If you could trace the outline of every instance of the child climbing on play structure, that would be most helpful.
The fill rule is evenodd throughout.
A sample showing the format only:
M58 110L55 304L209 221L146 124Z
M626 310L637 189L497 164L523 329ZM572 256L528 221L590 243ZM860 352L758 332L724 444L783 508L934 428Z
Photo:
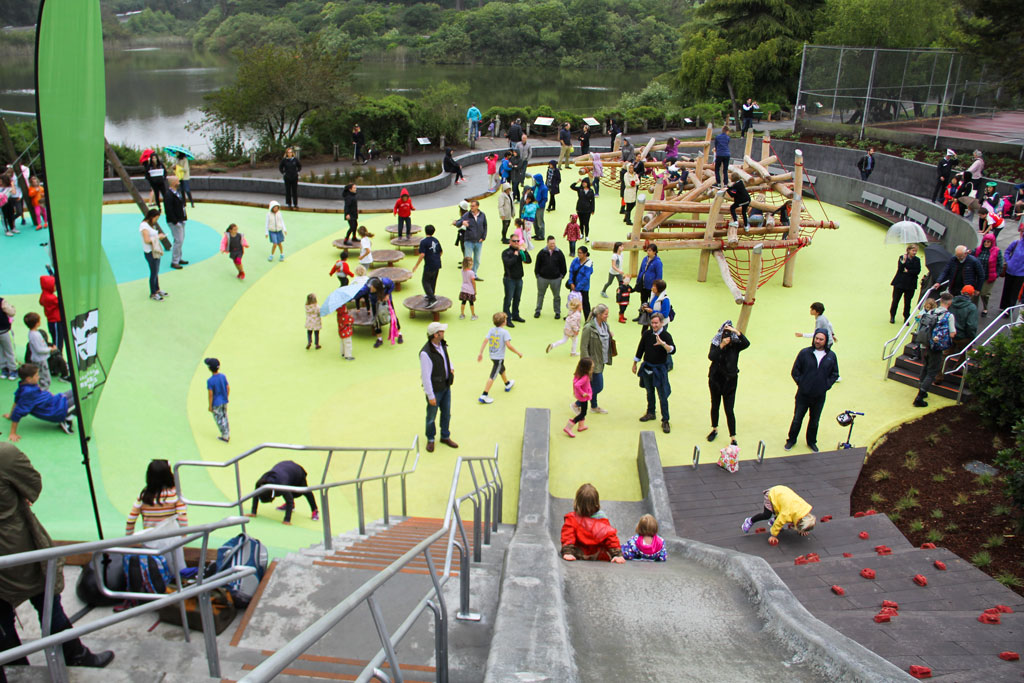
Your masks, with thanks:
M270 201L269 208L266 219L266 235L271 245L271 250L267 260L272 261L275 250L279 250L279 261L284 261L283 244L287 231L284 220L283 215L280 210L280 204L276 201Z
M316 350L322 349L319 341L322 324L319 312L319 307L315 293L311 293L307 295L305 307L305 326L307 338L307 344L306 349L309 350L314 343L314 335L315 337L315 346Z
M354 319L345 304L337 309L337 317L338 331L340 340L342 357L346 360L354 360L352 353L352 340Z
M560 536L562 545L560 553L565 561L583 560L608 561L619 564L626 562L623 557L616 529L612 527L606 515L600 508L600 501L598 492L592 484L586 483L579 487L575 495L573 512L565 514Z
M546 346L546 353L550 353L551 350L571 340L571 345L570 356L578 356L577 347L578 337L581 328L582 312L582 296L577 292L571 292L567 299L567 306L568 312L564 321L563 335L561 339Z
M740 208L742 212L743 226L745 231L749 229L748 214L747 209L751 202L751 198L742 179L741 179L726 187L726 194L732 198L733 202L730 207L730 213L732 220L729 227L739 227L736 209Z
M777 485L763 491L763 511L757 515L745 518L740 529L746 534L758 522L769 520L770 525L769 545L777 545L779 541L778 536L786 524L793 525L801 536L807 536L816 524L816 518L811 512L813 507L788 487L781 485Z
M568 421L563 431L568 437L575 438L572 427L575 423L578 433L588 429L585 423L589 402L593 397L593 392L591 384L591 379L593 372L593 360L589 357L580 359L574 372L573 385L574 402L573 409L577 414Z
M459 299L461 303L459 320L465 319L465 312L466 304L469 303L472 321L479 319L475 313L476 287L475 273L472 269L473 261L472 257L465 257L462 263L462 283L460 289Z
M478 362L482 362L484 348L489 349L489 356L492 362L492 368L478 402L482 404L493 404L493 399L488 395L495 379L500 375L506 392L511 391L516 381L508 379L504 365L505 349L510 350L522 358L523 354L514 348L511 344L511 335L506 328L507 316L504 312L497 312L491 317L494 327L490 330L485 338L478 355Z
M269 471L265 473L257 480L255 488L277 485L301 488L307 487L307 473L300 465L292 461L283 461L278 463ZM283 496L285 503L276 509L286 512L282 524L291 525L291 517L294 506L295 493L290 491L269 489L261 492L252 498L252 511L245 516L256 517L259 502L267 504L272 502L277 495ZM311 519L315 521L319 520L319 513L315 498L312 492L307 492L300 494L305 497L311 508Z
M658 535L658 524L655 518L649 514L645 514L640 519L635 530L635 534L622 545L622 555L627 560L635 560L661 562L667 561L667 553L663 539Z
M204 360L212 376L207 380L208 398L208 409L212 414L220 433L218 439L226 443L230 442L230 431L227 413L227 405L229 401L230 386L225 376L219 372L220 363L218 359L210 357Z
M244 249L248 249L249 245L243 233L240 233L236 224L232 223L228 227L221 241L220 249L221 253L226 253L236 267L238 279L245 279L245 273L242 264L242 258L244 254Z

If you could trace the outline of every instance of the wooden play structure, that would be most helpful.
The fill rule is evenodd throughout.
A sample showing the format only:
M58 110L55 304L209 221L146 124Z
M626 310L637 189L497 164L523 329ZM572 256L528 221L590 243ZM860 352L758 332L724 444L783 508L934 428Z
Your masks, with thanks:
M729 209L732 202L724 189L716 188L713 165L710 161L713 128L709 124L703 140L679 142L679 159L675 166L684 179L670 180L664 161L649 160L649 155L666 147L651 138L643 148L636 148L636 159L644 159L648 175L637 197L631 232L624 241L624 249L630 254L629 269L631 276L636 277L642 252L651 244L656 244L663 260L666 251L699 249L698 282L706 281L711 259L715 259L722 277L737 304L742 305L736 328L746 331L758 289L780 270L784 270L783 286L793 286L797 252L810 245L817 229L838 229L838 222L816 219L807 211L803 201L804 179L803 154L796 150L793 171L773 168L780 162L772 153L769 133L764 133L759 160L752 158L753 131L747 133L743 158L729 165L729 184L741 181L751 197L748 210L759 210L762 221L745 225L741 219L733 223ZM614 151L598 155L602 171L599 180L604 185L618 189L620 170L624 164L617 140ZM595 154L575 158L575 165L594 174ZM613 242L594 242L593 250L613 250ZM694 158L683 157L686 150L695 150Z

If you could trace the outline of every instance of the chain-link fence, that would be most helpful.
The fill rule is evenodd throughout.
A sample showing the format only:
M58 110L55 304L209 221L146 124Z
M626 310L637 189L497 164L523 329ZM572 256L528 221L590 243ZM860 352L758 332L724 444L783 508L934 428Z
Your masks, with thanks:
M985 81L985 69L968 56L952 51L937 49L886 49L806 45L803 52L797 108L797 128L854 136L901 140L893 133L898 132L917 137L921 143L928 137L930 146L938 146L944 129L947 136L957 136L957 128L963 129L966 121L993 117L998 109L999 85Z

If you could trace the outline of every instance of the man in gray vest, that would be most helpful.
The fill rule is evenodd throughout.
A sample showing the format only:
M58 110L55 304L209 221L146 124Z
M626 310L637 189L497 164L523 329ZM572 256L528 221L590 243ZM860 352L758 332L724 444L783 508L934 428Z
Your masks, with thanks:
M458 448L458 444L451 439L449 428L450 421L451 389L454 379L454 375L444 334L448 324L433 322L427 326L427 341L420 351L421 380L427 401L426 420L427 452L433 452L435 447L436 419L439 410L441 414L441 442L452 448Z

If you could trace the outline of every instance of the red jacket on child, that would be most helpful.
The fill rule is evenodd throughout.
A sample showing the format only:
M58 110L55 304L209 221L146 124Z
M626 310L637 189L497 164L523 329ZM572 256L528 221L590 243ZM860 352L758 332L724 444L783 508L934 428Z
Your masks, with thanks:
M573 512L565 514L561 531L562 555L571 554L578 559L604 561L609 561L613 558L622 554L617 532L600 510L595 517L585 517Z
M414 209L411 199L407 190L404 187L401 191L400 196L396 201L392 212L400 217L410 217L411 213Z
M354 320L348 309L344 306L337 309L337 317L339 336L341 338L347 338L353 336L353 326Z
M52 323L61 321L61 317L58 298L55 293L55 277L48 275L40 276L40 284L42 292L39 299L39 303L43 308L47 321Z

